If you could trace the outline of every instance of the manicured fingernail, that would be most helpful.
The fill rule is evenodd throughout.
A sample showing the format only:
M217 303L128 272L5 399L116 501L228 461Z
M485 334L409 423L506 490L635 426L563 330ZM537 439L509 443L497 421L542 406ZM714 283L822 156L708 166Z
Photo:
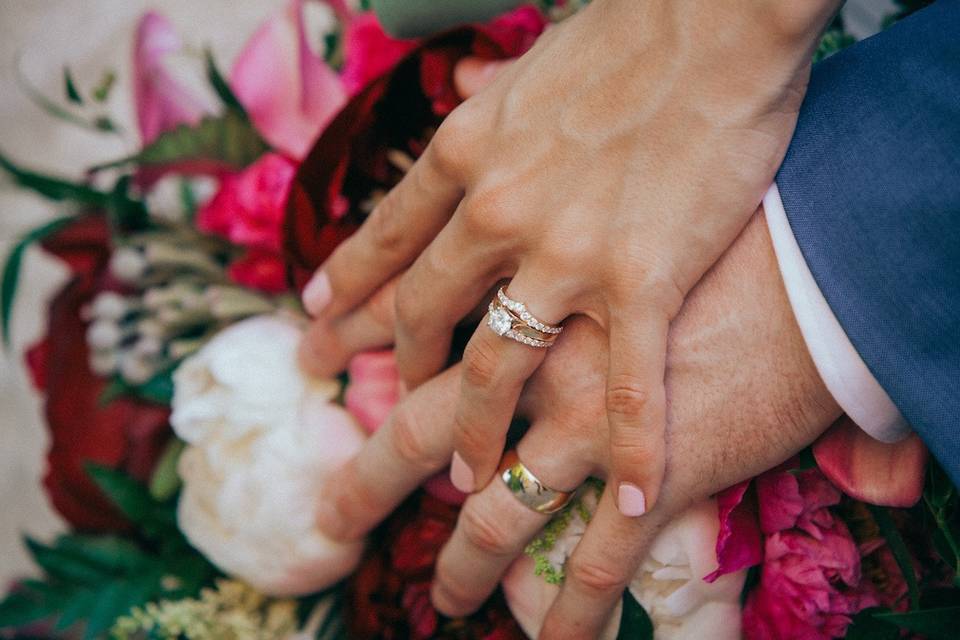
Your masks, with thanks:
M302 295L302 302L307 311L312 315L318 315L329 303L332 297L332 289L329 277L324 271L319 271L313 276L304 289Z
M472 471L459 454L455 452L452 459L450 470L450 479L454 486L463 493L472 493L474 489L475 479Z
M493 61L495 62L486 63L480 70L479 74L483 80L489 80L499 72L503 65L502 61Z
M619 510L624 516L631 517L637 517L643 515L646 510L646 503L643 491L635 485L628 483L620 483L618 491L618 497L617 501Z

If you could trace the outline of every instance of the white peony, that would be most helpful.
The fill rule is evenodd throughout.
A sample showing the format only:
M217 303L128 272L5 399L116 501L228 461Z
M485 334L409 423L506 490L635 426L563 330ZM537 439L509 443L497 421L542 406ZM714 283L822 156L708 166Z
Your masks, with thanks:
M644 606L654 625L655 640L697 640L707 637L718 640L734 640L740 638L741 624L740 596L746 571L729 574L710 584L701 579L716 568L715 548L719 524L716 503L711 499L695 505L661 531L629 587L630 594ZM535 560L525 555L514 563L503 580L503 587L508 606L523 630L529 637L536 637L560 587L535 574ZM565 526L550 549L541 554L555 570L560 570L587 528L583 520L573 508ZM618 633L621 608L619 604L600 638L612 640ZM586 490L580 499L582 506L592 513L596 507L596 494Z
M296 353L302 329L292 320L277 316L260 316L234 324L217 335L175 372L172 423L176 434L188 444L180 460L179 471L184 483L178 510L179 526L192 544L222 570L271 595L299 595L320 590L352 572L359 560L363 543L340 544L323 537L314 525L319 488L326 474L360 450L366 436L349 412L332 402L340 390L337 381L311 379L298 367Z

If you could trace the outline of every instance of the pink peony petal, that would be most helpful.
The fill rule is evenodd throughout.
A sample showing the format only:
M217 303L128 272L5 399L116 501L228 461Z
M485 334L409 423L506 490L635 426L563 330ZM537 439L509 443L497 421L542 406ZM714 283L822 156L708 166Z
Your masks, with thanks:
M321 57L310 49L305 32L302 11L303 0L291 0L285 10L264 23L250 39L233 66L230 76L230 85L264 138L278 149L298 159L303 157L319 133L346 102L346 93L340 79Z
M141 19L136 29L133 58L134 86L134 96L139 129L143 144L151 142L161 133L184 123L195 124L205 115L206 109L201 101L177 82L164 64L167 56L181 50L183 44L168 20L155 12L147 12Z
M922 494L928 450L917 435L913 434L903 441L895 443L883 443L873 438L862 430L845 415L827 431L812 447L818 465L829 480L847 495L872 504L894 507L910 507L918 501Z
M720 525L716 545L717 569L703 578L707 582L712 583L722 576L760 563L764 557L757 513L756 499L754 495L746 495L752 482L748 480L727 489L716 495Z
M399 399L399 376L393 351L392 350L362 353L353 357L349 363L348 370L350 382L345 395L345 406L357 419L366 431L372 434L384 423Z

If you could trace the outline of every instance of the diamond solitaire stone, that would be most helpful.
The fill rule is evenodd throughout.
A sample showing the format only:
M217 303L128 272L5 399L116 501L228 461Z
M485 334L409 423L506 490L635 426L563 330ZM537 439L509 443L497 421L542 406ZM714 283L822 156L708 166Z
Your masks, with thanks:
M498 335L503 336L511 330L513 322L512 318L506 309L500 307L490 309L489 313L488 324L491 329Z

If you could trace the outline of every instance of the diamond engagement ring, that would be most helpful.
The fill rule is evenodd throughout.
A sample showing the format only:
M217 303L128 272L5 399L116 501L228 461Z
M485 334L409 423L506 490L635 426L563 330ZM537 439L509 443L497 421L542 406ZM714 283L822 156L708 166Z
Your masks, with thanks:
M545 324L536 319L526 308L524 304L509 298L502 287L489 305L488 312L487 324L496 334L536 348L545 348L551 346L562 331L562 327Z
M516 451L511 449L505 453L498 472L506 486L518 501L532 510L544 514L551 514L560 510L568 503L572 496L572 492L554 490L543 485L531 471L520 461Z

